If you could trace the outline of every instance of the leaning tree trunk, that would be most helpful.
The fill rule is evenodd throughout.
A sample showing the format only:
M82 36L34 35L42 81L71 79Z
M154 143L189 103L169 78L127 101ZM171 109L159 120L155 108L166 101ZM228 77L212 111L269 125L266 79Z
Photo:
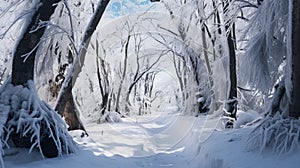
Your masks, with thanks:
M72 92L69 94L65 96L69 96L68 97L66 97L66 105L62 112L59 112L59 113L65 120L69 127L68 128L69 132L71 130L82 130L86 132L86 131L80 119L79 114L79 110L76 105L74 101L74 97L72 93ZM57 99L58 96L63 83L65 79L64 73L65 74L66 67L72 65L73 61L73 54L70 49L68 53L68 64L64 64L63 66L59 60L59 71L55 78L51 84L50 89L52 95L54 99ZM60 60L60 58L57 59Z
M75 83L78 76L81 71L89 43L92 36L92 35L96 29L108 4L110 0L103 0L98 2L98 5L96 10L87 27L83 38L81 44L79 53L76 57L72 66L63 84L59 94L57 100L55 107L55 110L61 115L63 115L66 105L70 97L73 86Z
M292 29L291 33L292 39L291 37L292 46L291 44L292 50L291 54L292 72L292 77L291 75L292 85L291 101L290 108L290 116L297 118L299 118L300 116L300 46L300 11L300 0L291 0L293 6L292 11Z
M46 26L39 27L39 21L49 21L51 16L54 12L57 6L56 4L61 0L40 0L40 4L37 5L39 6L34 13L30 22L25 29L22 37L18 43L15 51L13 56L12 75L12 85L26 85L28 80L34 80L34 67L36 52L42 37L45 31Z
M86 131L79 117L79 112L78 112L75 104L74 99L72 92L68 95L70 97L67 97L67 101L63 112L63 116L65 119L65 120L69 127L68 126L68 130L75 130L79 129L85 131L86 133Z

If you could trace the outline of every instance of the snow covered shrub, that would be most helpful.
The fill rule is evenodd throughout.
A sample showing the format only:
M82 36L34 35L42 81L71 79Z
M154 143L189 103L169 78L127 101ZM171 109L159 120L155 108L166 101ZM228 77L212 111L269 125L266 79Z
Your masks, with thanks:
M122 116L118 113L113 111L106 111L102 116L99 121L99 123L106 123L104 122L115 123L122 122L121 117Z
M67 129L65 122L62 119L49 105L40 99L35 88L33 81L28 81L27 87L19 86L14 86L8 82L0 87L0 128L1 142L5 145L0 147L2 150L4 146L10 147L7 141L12 140L17 147L29 147L29 153L34 149L38 149L43 156L52 157L60 156L64 153L70 153L75 151L76 147L75 143L69 135Z
M251 123L254 122L260 118L261 118L260 114L257 112L253 110L249 110L245 112L244 111L238 110L237 113L237 120L234 122L233 127L234 128L239 128Z
M251 133L248 140L248 149L259 149L261 152L270 149L275 153L282 154L290 152L296 149L296 148L300 149L300 119L297 119L289 117L282 117L281 113L276 113L275 116L268 116L264 119L262 121Z

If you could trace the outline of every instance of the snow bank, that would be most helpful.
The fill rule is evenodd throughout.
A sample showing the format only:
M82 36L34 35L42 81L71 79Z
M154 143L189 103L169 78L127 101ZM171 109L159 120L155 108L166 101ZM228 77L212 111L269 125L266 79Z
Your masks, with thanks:
M106 123L104 122L115 123L122 122L121 117L122 116L118 113L113 111L108 111L104 113L104 114L100 119L100 123Z
M249 110L245 112L240 110L238 110L237 113L237 121L234 122L234 128L239 128L245 126L245 125L254 121L260 118L261 118L260 114L257 112L253 110Z
M201 150L199 155L197 156L204 164L203 168L282 168L286 167L291 168L298 168L300 164L300 160L299 159L300 155L299 151L291 153L287 155L280 155L282 156L275 155L269 152L250 151L246 149L248 136L255 126L250 127L223 131L215 131L212 135L208 140L201 144Z

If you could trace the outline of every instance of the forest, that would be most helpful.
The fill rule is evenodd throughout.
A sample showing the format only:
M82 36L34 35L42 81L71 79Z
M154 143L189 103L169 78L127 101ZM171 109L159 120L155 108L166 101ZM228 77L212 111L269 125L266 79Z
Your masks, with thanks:
M296 168L300 163L300 74L300 0L88 0L2 0L0 8L0 168L11 167L94 167L103 167L107 168L124 167L225 168L279 168L283 167Z

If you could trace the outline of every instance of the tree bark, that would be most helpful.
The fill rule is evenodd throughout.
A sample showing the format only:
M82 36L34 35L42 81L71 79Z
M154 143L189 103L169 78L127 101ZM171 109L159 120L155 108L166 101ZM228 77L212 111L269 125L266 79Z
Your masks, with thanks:
M86 133L86 131L82 124L78 114L79 114L75 105L74 99L73 98L73 94L71 93L68 98L68 100L65 107L63 114L63 117L65 117L65 120L69 127L68 126L68 130L75 130L79 129L85 131Z
M257 0L257 4L260 5L262 4L263 0Z
M292 90L291 97L290 112L290 116L297 118L299 118L300 116L300 46L300 11L300 0L292 0L293 5L292 12L292 29L291 33L292 39L291 38L292 46L292 62L291 60L292 66Z
M23 36L17 44L16 50L15 50L13 55L12 76L12 85L26 85L28 80L34 80L34 66L36 53L40 42L46 28L46 26L39 27L39 21L49 21L51 16L54 12L57 6L56 4L61 0L40 0L40 4L37 4L37 9L34 13L30 22L25 29Z

